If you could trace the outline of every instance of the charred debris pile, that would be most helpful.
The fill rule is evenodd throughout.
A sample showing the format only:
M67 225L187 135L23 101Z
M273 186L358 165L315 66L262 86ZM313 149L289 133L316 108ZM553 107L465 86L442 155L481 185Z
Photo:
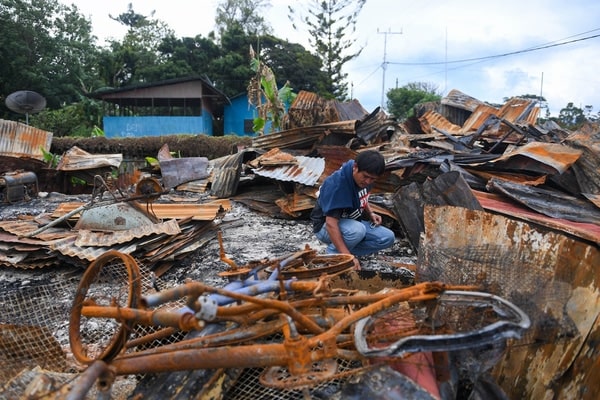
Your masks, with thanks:
M566 131L553 124L537 125L539 107L530 99L512 98L500 107L494 107L454 90L439 102L420 106L415 117L399 123L379 108L369 114L356 100L344 103L323 99L310 92L300 92L285 118L285 130L255 137L248 146L238 146L232 154L211 159L204 157L173 158L167 143L158 151L155 169L141 168L145 177L120 154L90 154L75 145L64 153L55 171L84 179L94 187L94 197L88 203L65 202L50 214L0 222L4 254L2 264L28 269L54 265L65 261L84 267L105 250L114 249L134 255L151 268L158 268L163 260L175 261L215 234L215 218L227 211L230 198L251 208L281 218L304 218L311 211L321 180L363 149L378 149L386 158L386 173L376 184L372 201L374 208L383 215L387 224L405 237L417 251L424 230L423 209L429 205L448 205L495 212L559 230L597 244L600 238L600 182L599 129L597 125L588 125L576 132ZM4 203L26 201L52 173L40 167L41 157L37 151L22 157L14 146L4 151L2 185ZM28 144L35 142L37 148L50 148L52 134L27 127L22 134ZM174 200L173 191L198 194L200 199L192 203ZM11 170L20 162L35 160L36 171ZM115 182L107 172L116 167L122 170ZM5 130L18 128L4 124Z

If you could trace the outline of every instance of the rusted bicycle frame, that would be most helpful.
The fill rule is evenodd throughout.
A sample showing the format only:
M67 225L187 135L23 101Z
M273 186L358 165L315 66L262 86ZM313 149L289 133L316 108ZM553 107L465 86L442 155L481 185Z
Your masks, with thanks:
M137 265L123 255L117 255L129 264L131 284L130 303L126 306L99 306L89 302L74 305L71 316L70 335L74 356L84 363L93 364L98 358L107 368L96 368L105 383L120 375L201 369L271 367L260 379L266 386L303 388L334 377L338 373L336 359L365 360L366 356L356 349L353 328L357 323L402 302L424 302L436 300L447 291L473 290L473 287L450 287L439 282L428 282L401 289L389 289L383 292L368 294L342 292L330 288L328 275L324 274L315 280L279 279L271 283L278 293L278 298L258 296L259 293L244 293L210 286L200 282L188 282L180 286L136 299L139 288L135 286ZM143 350L129 352L125 351L157 336L127 341L127 331L135 324L165 327L162 334L180 330L187 331L203 329L206 323L233 321L236 326L221 332L183 340L179 342ZM80 347L79 316L113 319L122 323L105 352L92 359L82 352ZM501 337L516 336L530 323L526 316L517 310L521 325L506 325L498 329L509 332ZM181 298L187 298L187 309L184 313L152 308ZM255 343L254 339L267 337L278 332L284 337L279 342ZM219 306L209 300L212 295L230 298L234 304ZM283 265L307 254L305 250L279 263ZM286 369L286 378L282 380L279 370ZM403 351L395 351L396 356Z

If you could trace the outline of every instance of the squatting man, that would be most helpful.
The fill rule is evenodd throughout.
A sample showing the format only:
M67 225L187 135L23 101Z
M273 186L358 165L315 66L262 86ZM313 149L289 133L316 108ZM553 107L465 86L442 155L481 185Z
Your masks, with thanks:
M360 269L360 264L356 256L364 256L392 246L395 239L394 232L386 227L381 225L382 217L371 210L368 200L372 185L385 171L385 160L379 152L372 150L368 150L359 153L355 159L345 162L340 168L325 179L319 191L315 207L311 213L313 228L316 238L327 245L326 254L354 254L354 269Z

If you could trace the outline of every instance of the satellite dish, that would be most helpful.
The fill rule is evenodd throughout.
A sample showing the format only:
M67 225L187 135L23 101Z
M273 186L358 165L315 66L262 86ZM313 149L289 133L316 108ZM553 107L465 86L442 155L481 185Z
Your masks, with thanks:
M37 113L43 110L46 105L46 99L41 95L33 91L23 90L21 91L14 92L7 96L5 103L8 108L14 112L26 115L26 121L28 125L28 118L29 114Z

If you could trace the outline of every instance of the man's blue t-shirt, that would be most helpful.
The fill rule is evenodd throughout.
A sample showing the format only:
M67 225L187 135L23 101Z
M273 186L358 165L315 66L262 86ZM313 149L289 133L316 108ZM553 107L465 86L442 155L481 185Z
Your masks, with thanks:
M360 219L365 205L368 200L369 188L361 188L357 186L353 178L352 171L353 173L354 160L350 160L343 164L340 168L325 179L320 189L316 204L311 213L311 219L313 223L313 231L318 232L322 227L325 221L326 216L334 217L339 219L343 218Z

